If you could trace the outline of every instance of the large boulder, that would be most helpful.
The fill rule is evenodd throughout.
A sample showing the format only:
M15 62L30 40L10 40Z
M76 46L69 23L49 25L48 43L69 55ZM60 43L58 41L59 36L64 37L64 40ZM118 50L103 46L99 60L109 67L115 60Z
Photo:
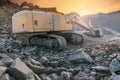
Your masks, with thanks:
M91 76L81 76L83 77L79 77L73 80L94 80L96 79Z
M48 67L45 69L45 73L48 74L56 73L56 69L55 69L52 67Z
M102 50L94 50L91 52L91 56L94 58L94 62L98 62L101 63L106 59L105 56L109 54Z
M45 69L43 65L39 62L33 59L30 59L27 63L28 67L33 70L34 73L39 74L46 71L45 70Z
M34 73L33 72L30 68L28 68L24 62L22 62L19 58L15 58L17 59L11 64L9 68L8 73L14 77L18 80L42 80Z
M60 80L74 80L72 79L73 77L72 73L63 71L60 76Z
M110 69L112 74L116 73L114 74L120 74L120 56L117 56L117 57L113 59L110 65Z
M62 72L67 71L68 71L68 69L63 67L58 67L56 70L57 74L59 74L59 76Z
M9 1L10 0L0 0L0 5L1 5Z
M115 75L115 74L111 76L109 80L120 80L120 75Z
M46 65L48 65L49 61L47 58L48 57L41 57L40 60L41 64Z
M6 66L1 60L0 62L0 66Z
M14 60L12 58L8 57L3 57L1 60L4 64L8 66L12 64Z
M94 80L96 79L91 76L88 76L88 75L82 72L79 72L79 73L75 75L73 80Z
M52 80L45 74L40 74L39 76L41 79L42 80Z
M96 66L91 68L97 71L95 72L99 72L103 74L110 74L110 70L109 67L103 66Z
M7 68L8 67L4 67L0 66L0 77L6 72Z
M0 76L0 80L11 80L9 74L4 74L1 78Z
M71 54L68 58L69 61L75 63L83 63L83 62L87 63L91 63L92 62L92 58L86 53L82 50L77 50L75 53Z
M55 73L51 74L50 73L49 78L52 80L60 80L60 77Z
M91 56L96 57L103 56L107 54L105 51L99 50L94 50L91 52Z
M58 66L58 61L51 61L53 62L49 62L49 66L54 67L52 68L57 68Z

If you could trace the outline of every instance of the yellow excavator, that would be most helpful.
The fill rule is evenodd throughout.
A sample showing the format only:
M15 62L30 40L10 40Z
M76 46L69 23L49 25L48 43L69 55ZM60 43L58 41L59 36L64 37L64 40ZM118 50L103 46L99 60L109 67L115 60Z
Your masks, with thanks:
M67 45L67 40L68 40L75 43L81 43L85 40L84 39L83 33L75 33L73 30L74 24L76 24L79 26L77 27L83 28L89 31L90 32L90 36L94 37L99 36L101 36L101 34L99 30L94 30L92 26L88 24L76 13L63 14L50 12L38 11L34 11L24 10L19 12L18 12L13 15L12 18L12 30L14 34L15 34L17 39L21 40L23 44L30 45L43 46L53 48L64 49Z

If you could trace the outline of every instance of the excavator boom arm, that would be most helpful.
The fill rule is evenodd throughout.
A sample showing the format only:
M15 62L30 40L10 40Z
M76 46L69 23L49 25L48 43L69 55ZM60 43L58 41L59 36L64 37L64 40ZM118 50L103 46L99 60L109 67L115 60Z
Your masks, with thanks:
M91 26L91 25L86 23L79 15L80 14L74 13L69 13L71 14L66 14L65 17L67 22L73 24L74 23L78 25L79 25L79 27L83 28L89 31L91 31L89 32L93 35L91 36L95 36L95 32L94 31L93 26Z
M79 27L81 27L88 30L91 29L91 26L88 25L79 15L80 14L74 13L70 13L65 15L66 19L67 22L72 24L75 23L79 25L81 26Z

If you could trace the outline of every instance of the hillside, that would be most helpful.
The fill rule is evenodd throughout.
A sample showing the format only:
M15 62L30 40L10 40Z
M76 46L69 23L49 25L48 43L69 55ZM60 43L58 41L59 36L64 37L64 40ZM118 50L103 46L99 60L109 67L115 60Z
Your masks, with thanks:
M10 2L7 0L3 1L5 0L1 1L0 2L0 30L4 32L8 32L6 33L11 32L12 24L12 15L17 12L23 10L36 10L48 12L54 12L58 13L63 14L63 13L57 11L55 7L46 8L42 8L36 5L34 5L31 3L24 2L19 6L16 4L14 4Z
M91 15L84 16L84 19L88 21L89 20L91 20L92 25L96 27L106 27L111 29L116 30L119 32L120 32L120 11L116 11L114 12L106 13L102 13Z

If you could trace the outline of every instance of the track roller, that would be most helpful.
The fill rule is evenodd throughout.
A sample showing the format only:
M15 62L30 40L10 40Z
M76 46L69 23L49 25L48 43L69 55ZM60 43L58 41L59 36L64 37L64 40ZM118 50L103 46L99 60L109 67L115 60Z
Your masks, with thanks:
M85 40L84 35L82 34L73 33L71 37L73 43L80 44L78 43L83 43Z
M66 47L67 43L66 45L66 39L65 41L64 37L56 35L35 35L29 38L29 42L31 45L42 46L52 48L62 49Z
M85 38L83 34L76 33L70 32L66 33L59 33L59 35L63 36L69 43L78 44L80 44L84 42L85 40Z

